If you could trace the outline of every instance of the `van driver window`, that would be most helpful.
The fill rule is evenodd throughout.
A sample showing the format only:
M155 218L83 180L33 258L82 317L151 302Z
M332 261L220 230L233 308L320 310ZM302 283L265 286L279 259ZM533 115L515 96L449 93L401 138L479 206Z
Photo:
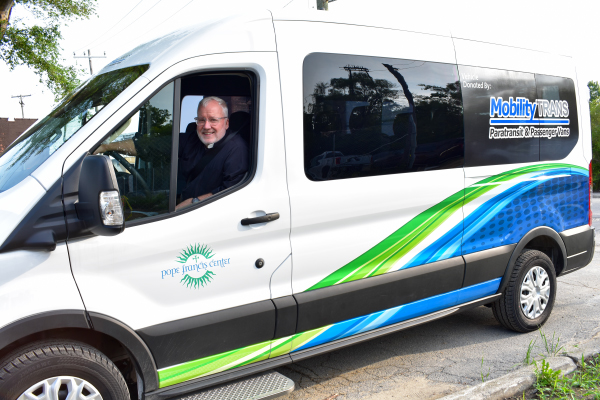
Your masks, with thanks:
M181 115L179 123L180 130L179 139L176 209L180 210L209 198L242 183L248 175L253 155L251 151L253 118L252 81L247 74L229 73L231 74L207 74L184 77L181 81Z
M229 106L225 100L216 96L208 96L202 98L197 107L195 121L189 124L190 128L180 136L178 169L179 173L178 180L181 192L178 188L177 210L211 197L221 191L240 183L248 171L248 147L246 141L238 133L239 129L230 130L230 121Z
M174 196L170 204L179 210L200 202L241 183L248 175L252 154L249 150L251 141L252 111L251 79L247 75L237 74L197 75L181 78L181 95L179 116L176 124L179 128L177 159L172 159L174 83L170 83L142 105L130 118L104 140L92 153L107 155L112 159L123 203L126 221L132 221L169 212L170 196ZM176 193L170 193L172 163L177 163Z

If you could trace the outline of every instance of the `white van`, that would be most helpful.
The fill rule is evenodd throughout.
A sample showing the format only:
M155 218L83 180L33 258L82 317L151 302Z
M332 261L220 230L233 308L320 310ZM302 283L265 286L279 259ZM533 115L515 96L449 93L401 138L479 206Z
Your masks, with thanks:
M549 319L557 289L556 277L588 265L593 255L594 235L590 222L591 138L588 109L577 88L576 70L570 58L458 38L445 31L418 32L402 27L341 20L334 13L256 12L199 25L144 44L112 62L12 144L0 157L0 397L8 400L37 398L52 391L77 392L95 399L165 399L190 393L477 306L489 305L501 325L521 333L535 329ZM211 149L199 145L198 130L226 126L226 144L236 143L235 152L217 144L208 162L201 161ZM196 115L199 101L213 96L223 100L222 115ZM288 382L267 394L271 396L293 389Z

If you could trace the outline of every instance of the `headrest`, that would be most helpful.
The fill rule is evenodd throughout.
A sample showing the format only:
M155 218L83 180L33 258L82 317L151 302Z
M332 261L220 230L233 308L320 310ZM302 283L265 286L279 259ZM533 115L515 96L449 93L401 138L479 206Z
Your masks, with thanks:
M229 116L229 129L233 132L238 132L243 128L250 123L250 117L249 113L242 111L238 111L233 113Z

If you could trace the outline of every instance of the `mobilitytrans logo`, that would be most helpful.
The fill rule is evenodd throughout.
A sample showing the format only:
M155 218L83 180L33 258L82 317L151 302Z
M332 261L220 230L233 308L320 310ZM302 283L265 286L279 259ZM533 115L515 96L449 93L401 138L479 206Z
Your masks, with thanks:
M570 133L570 128L562 126L570 124L568 102L564 100L554 100L538 99L534 102L530 102L527 98L518 97L514 100L512 96L505 100L501 97L491 97L489 113L490 120L489 139L531 138L545 137L549 139L557 137L568 137ZM554 125L557 127L541 127L545 125Z

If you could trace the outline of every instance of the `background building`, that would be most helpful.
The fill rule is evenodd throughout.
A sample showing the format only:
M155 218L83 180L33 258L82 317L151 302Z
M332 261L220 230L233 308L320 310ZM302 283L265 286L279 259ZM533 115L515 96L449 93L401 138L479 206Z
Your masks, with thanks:
M15 139L35 122L37 121L37 118L17 118L13 121L9 121L8 118L0 118L0 153L2 153Z

